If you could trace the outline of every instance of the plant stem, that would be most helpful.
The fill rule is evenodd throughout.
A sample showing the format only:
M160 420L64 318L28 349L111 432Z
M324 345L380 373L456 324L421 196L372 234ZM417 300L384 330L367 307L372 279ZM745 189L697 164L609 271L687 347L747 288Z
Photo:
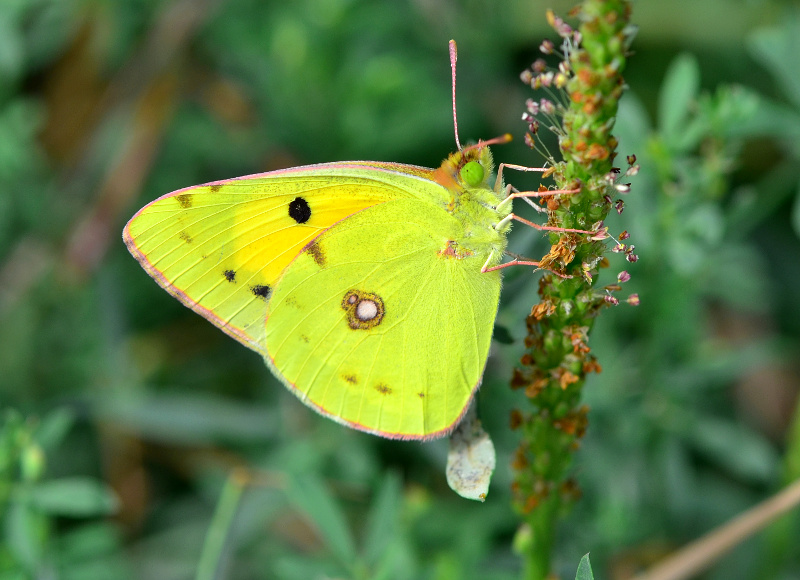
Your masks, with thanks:
M626 0L586 0L574 13L581 23L577 31L549 12L548 21L563 39L564 62L558 71L549 72L536 65L522 77L534 87L554 87L567 93L564 105L543 100L528 106L531 115L543 114L551 126L554 115L561 116L561 127L556 129L563 161L550 160L556 190L580 188L581 193L548 200L549 227L598 231L598 236L561 231L550 234L551 250L542 262L547 269L539 284L540 301L527 319L526 353L512 380L512 387L524 389L531 407L512 412L512 425L521 432L521 441L512 464L516 471L513 487L515 506L526 522L529 535L522 548L525 564L524 577L531 580L546 578L550 571L550 560L557 522L562 512L580 496L577 485L568 475L571 459L586 429L588 408L581 404L581 392L587 373L601 371L590 351L587 339L597 313L605 306L618 302L610 295L617 287L607 287L605 294L594 289L600 267L609 264L604 257L607 250L601 223L612 209L618 192L612 168L617 142L611 133L624 83L622 76L631 32L628 23L630 7ZM533 146L538 123L529 116L530 130L525 140ZM631 262L637 260L630 247L619 244L615 251L624 251ZM544 43L543 52L555 52Z

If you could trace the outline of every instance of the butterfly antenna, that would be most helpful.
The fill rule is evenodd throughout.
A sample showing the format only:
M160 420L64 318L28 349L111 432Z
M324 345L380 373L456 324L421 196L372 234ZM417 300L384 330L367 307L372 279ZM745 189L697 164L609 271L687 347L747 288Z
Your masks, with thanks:
M479 142L475 144L469 145L461 151L466 152L472 149L479 149L489 145L501 144L505 144L510 142L514 139L510 133L505 134L488 140L479 140Z
M456 42L453 40L449 40L449 49L452 80L452 104L454 125L455 139L458 150L462 152L462 147L460 143L457 124L456 103L456 72L457 50Z

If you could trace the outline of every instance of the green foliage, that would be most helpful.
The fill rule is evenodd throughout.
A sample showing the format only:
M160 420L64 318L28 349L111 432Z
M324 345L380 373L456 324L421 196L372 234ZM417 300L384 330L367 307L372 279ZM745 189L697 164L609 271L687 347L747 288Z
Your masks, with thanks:
M576 574L575 580L594 580L594 577L589 558L588 553L581 558Z
M47 456L56 452L74 421L72 414L61 410L55 410L39 422L31 418L26 421L15 411L6 409L0 425L0 522L2 526L4 543L0 543L0 577L16 578L39 577L53 573L64 573L68 575L82 569L86 578L101 577L91 572L90 557L107 558L114 568L121 569L114 553L121 549L113 531L104 526L102 543L94 542L91 535L96 526L92 524L69 531L59 531L55 518L92 518L117 512L117 500L106 484L95 478L85 476L46 478ZM85 548L88 543L93 544L92 552L87 552Z
M527 94L517 79L548 32L542 11L527 2L420 3L310 0L289 3L248 0L170 3L151 0L14 0L0 3L0 490L0 578L183 578L202 575L232 578L518 578L521 566L510 546L526 541L510 502L510 456L518 437L508 426L508 412L525 398L508 387L541 273L508 272L498 322L508 333L489 360L480 396L480 415L498 450L498 469L485 505L456 498L444 481L446 443L393 443L349 431L308 411L272 379L260 360L162 292L128 255L118 237L125 220L146 201L183 186L295 164L362 158L435 165L453 148L446 41L459 41L458 108L463 141L525 131L519 119ZM554 570L569 578L588 550L603 579L698 537L798 477L800 435L797 418L800 256L800 102L796 15L768 2L729 4L698 31L685 11L643 1L634 5L633 21L639 25L615 131L621 157L636 153L640 167L621 216L608 219L613 234L627 228L640 260L630 265L615 255L597 283L612 284L623 267L633 276L622 290L641 295L641 306L609 308L596 321L590 344L604 371L589 378L583 393L590 408L588 432L572 461L584 495L556 531ZM800 574L796 514L724 558L708 578L791 578ZM520 253L543 256L549 246L538 234L516 227L510 244ZM502 162L531 163L520 138L493 151ZM508 172L505 178L522 189L538 187L538 180Z

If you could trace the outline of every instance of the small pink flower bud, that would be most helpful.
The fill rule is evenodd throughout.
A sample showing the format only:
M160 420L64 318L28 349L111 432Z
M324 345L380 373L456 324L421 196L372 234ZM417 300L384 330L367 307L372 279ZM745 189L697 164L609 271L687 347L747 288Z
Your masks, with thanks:
M540 109L543 114L547 115L551 115L555 113L555 105L550 101L546 99L540 99Z
M531 83L533 79L533 74L530 69L525 69L520 75L520 80L525 84L531 84Z

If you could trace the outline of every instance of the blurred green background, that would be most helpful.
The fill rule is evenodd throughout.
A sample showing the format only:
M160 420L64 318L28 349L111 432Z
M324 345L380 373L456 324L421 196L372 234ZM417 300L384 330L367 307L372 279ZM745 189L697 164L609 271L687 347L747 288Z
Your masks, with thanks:
M181 579L195 576L211 521L229 534L218 565L225 578L517 578L520 566L511 546L519 522L509 504L510 456L518 440L508 425L509 412L527 401L508 387L540 276L521 269L507 274L498 322L512 341L495 342L479 397L481 416L498 449L498 467L485 505L462 500L448 489L444 475L447 441L422 444L387 441L340 427L305 408L272 377L260 359L159 289L126 251L119 234L137 208L168 191L203 182L300 164L368 158L435 166L453 149L447 40L459 41L458 109L462 141L512 132L516 142L493 148L499 161L537 166L543 159L522 145L524 99L534 96L518 76L537 56L540 41L557 35L545 26L546 7L565 15L572 3L456 1L274 0L4 0L0 1L0 471L0 578L138 578ZM635 39L617 129L621 158L635 152L642 167L621 215L609 221L612 232L630 231L640 260L634 265L613 254L604 284L625 268L633 277L623 290L640 294L642 306L609 308L598 320L590 344L604 369L587 383L585 398L591 408L589 432L573 463L585 496L558 529L556 572L573 577L579 557L590 550L598 577L621 579L731 518L800 476L800 427L796 411L800 380L800 146L800 13L794 3L764 0L641 1L634 4ZM800 578L800 547L796 513L729 553L705 578ZM229 510L223 482L237 468L254 474L234 514ZM534 257L547 251L542 235L516 227L511 247ZM539 185L529 176L507 175L521 189Z

